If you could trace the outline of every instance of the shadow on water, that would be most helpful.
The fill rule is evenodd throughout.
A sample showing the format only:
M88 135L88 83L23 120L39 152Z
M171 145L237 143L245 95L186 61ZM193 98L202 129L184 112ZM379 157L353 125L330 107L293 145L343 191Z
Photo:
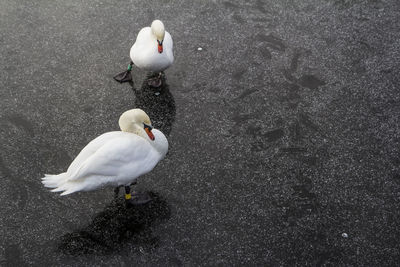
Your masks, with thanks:
M142 89L138 90L133 87L132 88L136 96L135 101L135 106L144 110L148 114L151 119L152 123L156 128L160 130L168 137L171 131L173 123L175 119L176 111L175 100L169 89L164 73L162 75L162 86L158 88L151 88L147 83L147 79L153 78L159 74L151 74L147 75L147 78L143 83L141 88Z
M123 198L117 198L105 208L105 210L96 215L91 224L84 228L62 236L58 248L63 253L71 255L96 254L108 254L118 250L128 243L136 247L152 249L158 246L158 238L154 237L151 230L151 226L162 221L170 218L170 208L166 201L160 197L157 193L148 192L153 199L153 201L145 205L141 205L130 207L126 207Z

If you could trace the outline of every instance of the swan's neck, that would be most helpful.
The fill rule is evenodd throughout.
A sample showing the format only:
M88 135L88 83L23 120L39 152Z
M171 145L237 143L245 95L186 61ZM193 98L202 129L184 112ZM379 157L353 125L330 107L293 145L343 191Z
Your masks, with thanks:
M166 138L162 132L156 129L153 129L152 132L155 138L154 141L149 140L150 144L154 147L154 149L158 151L162 159L163 158L164 158L168 151L168 142Z
M156 37L157 40L162 41L164 39L165 33L165 29L163 23L160 21L156 20L155 22L154 20L151 26L151 29L152 35Z
M150 143L155 150L160 154L161 158L163 158L166 154L168 150L168 142L166 138L162 132L156 129L153 129L152 132L154 136L154 140L151 140L146 132L143 127L136 123L126 123L122 120L120 123L121 131L130 133L135 134L143 138Z
M168 142L166 138L162 132L156 129L153 129L152 132L154 136L154 140L151 140L144 129L138 126L139 127L134 128L134 129L131 133L135 134L143 138L148 142L149 142L154 149L159 153L161 158L164 158L166 154L168 151Z
M144 129L136 124L132 124L128 127L123 129L121 129L121 131L130 133L135 134L149 141L150 141L150 139Z

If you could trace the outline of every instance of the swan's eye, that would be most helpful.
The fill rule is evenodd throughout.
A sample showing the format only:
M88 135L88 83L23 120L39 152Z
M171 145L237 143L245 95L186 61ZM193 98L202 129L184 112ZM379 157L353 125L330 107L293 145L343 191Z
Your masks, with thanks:
M152 126L145 123L143 123L144 125L144 129L146 129L146 128L151 131L153 128Z

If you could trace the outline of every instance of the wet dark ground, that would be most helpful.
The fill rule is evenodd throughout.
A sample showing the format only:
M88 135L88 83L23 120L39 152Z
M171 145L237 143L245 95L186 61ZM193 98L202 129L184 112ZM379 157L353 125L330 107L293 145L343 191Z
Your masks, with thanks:
M112 1L12 1L0 0L1 99L0 200L0 266L34 266L148 265L171 266L215 265L318 266L395 266L399 263L400 137L400 5L398 1L363 0L251 1ZM115 198L113 188L61 197L45 189L39 179L45 174L65 171L71 161L90 140L107 131L118 130L118 118L123 111L137 107L145 109L155 125L168 135L170 150L166 158L149 174L139 179L137 189L150 192L155 200L147 206L127 208L122 204L122 193ZM176 62L165 72L167 84L157 97L143 82L147 74L135 68L133 85L116 83L111 77L126 68L130 49L138 29L150 24L154 18L162 19L174 39Z

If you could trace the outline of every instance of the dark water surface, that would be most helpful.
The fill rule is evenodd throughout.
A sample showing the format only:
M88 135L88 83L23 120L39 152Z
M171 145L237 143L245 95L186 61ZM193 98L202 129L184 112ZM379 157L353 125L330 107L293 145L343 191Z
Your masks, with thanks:
M249 1L98 1L0 1L0 52L1 58L0 99L1 103L0 124L0 266L59 266L130 265L189 266L197 265L338 266L395 266L399 263L400 139L400 19L400 4L396 1L365 0ZM112 188L61 197L43 187L39 179L46 173L58 173L66 170L73 159L88 142L104 132L118 130L118 119L123 111L138 107L144 109L150 116L154 125L168 136L170 147L168 155L153 171L138 180L137 190L150 192L155 200L146 206L125 208L121 195L115 196ZM165 86L158 90L150 89L144 81L147 74L135 68L133 72L133 84L119 84L111 78L126 68L129 61L129 50L140 28L149 25L154 18L160 18L174 39L175 63L165 74Z

